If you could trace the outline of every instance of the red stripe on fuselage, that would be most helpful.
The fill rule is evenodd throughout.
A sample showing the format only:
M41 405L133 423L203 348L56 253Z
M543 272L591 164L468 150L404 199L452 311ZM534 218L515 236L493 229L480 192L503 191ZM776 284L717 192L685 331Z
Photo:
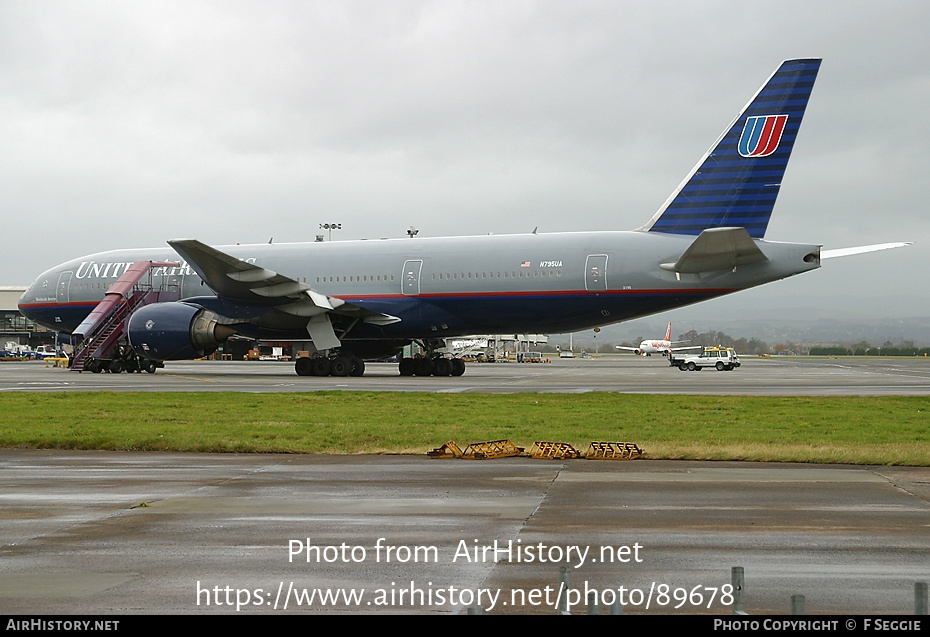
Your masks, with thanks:
M413 299L429 300L438 299L512 297L531 297L599 296L671 295L682 294L726 294L738 291L743 288L714 288L680 289L650 289L597 291L579 290L553 290L496 292L492 291L485 292L423 293L416 295L403 295L399 294L383 295L343 295L339 294L331 295L349 302L362 302L368 300Z

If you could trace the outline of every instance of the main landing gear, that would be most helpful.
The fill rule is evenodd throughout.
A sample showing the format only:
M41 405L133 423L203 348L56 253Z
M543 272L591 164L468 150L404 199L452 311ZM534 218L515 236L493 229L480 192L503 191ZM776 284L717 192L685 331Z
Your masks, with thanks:
M428 339L423 341L415 341L422 349L424 353L409 357L405 357L399 361L399 372L401 376L460 376L464 374L466 365L463 360L456 358L448 358L438 351L445 347L445 342L441 339Z
M442 340L429 340L424 342L417 341L424 353L401 359L398 368L401 376L463 376L466 367L465 362L457 358L449 358L437 351L445 346ZM317 353L310 357L300 357L295 362L295 372L301 376L332 376L336 377L361 376L365 373L365 361L357 354L347 351L332 350L325 352ZM367 355L371 358L379 358L379 354L369 350ZM403 344L397 344L399 349Z
M439 356L430 357L421 356L413 358L406 357L401 360L399 364L399 371L401 376L460 376L464 374L466 366L463 360L455 358L446 358Z
M333 376L337 377L356 376L363 376L365 368L365 363L360 357L347 353L341 353L329 356L319 355L312 357L302 357L297 359L295 363L295 372L301 376Z

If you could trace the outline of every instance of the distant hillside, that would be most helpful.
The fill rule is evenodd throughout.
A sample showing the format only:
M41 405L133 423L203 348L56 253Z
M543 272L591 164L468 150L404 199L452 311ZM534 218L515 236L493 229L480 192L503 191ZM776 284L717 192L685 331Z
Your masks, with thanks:
M772 346L789 343L808 344L853 344L865 341L876 346L889 342L896 345L907 342L920 346L930 344L930 317L914 317L890 319L841 319L831 318L809 319L721 319L713 320L703 319L693 320L669 318L665 314L658 317L641 319L603 328L595 339L593 330L577 333L573 337L575 344L591 348L598 343L615 345L624 342L638 344L640 340L650 338L661 338L664 334L669 319L673 321L673 340L692 330L701 333L712 331L723 332L734 338L755 339L763 341ZM569 338L553 335L551 342L558 343Z

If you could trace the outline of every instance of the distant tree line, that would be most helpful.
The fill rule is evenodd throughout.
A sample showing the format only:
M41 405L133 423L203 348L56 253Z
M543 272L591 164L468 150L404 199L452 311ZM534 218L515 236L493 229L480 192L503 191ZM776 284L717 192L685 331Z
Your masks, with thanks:
M773 346L758 339L734 338L725 333L713 331L702 333L692 330L679 336L679 340L688 340L692 345L711 346L718 345L735 349L739 354L755 355L760 354L850 356L930 356L930 346L917 347L912 341L904 341L896 345L888 341L879 346L874 346L863 340L851 346L835 345L823 345L813 346L794 343L779 343Z
M832 346L812 346L809 351L810 355L845 356L926 356L930 355L930 347L902 347L898 346L878 347L866 347L858 346L854 347Z
M687 345L698 345L706 347L720 346L733 348L740 354L752 355L774 353L781 353L789 349L788 345L772 347L765 342L757 339L734 338L724 332L714 331L698 333L695 329L679 336L677 340L688 341ZM788 353L799 353L794 349Z
M678 347L689 345L708 347L720 346L734 348L739 354L746 355L773 354L778 355L853 356L930 356L930 346L916 346L913 341L903 340L895 344L888 340L878 347L864 340L850 345L831 344L827 345L815 345L786 342L773 345L756 338L735 338L723 332L711 331L700 333L694 330L677 336ZM644 336L637 336L633 342L622 342L621 346L636 347L644 340ZM613 343L600 341L600 351L614 351ZM585 348L576 336L575 349L592 349L590 340ZM562 349L568 349L568 341L561 344ZM549 345L554 349L558 341L551 341Z

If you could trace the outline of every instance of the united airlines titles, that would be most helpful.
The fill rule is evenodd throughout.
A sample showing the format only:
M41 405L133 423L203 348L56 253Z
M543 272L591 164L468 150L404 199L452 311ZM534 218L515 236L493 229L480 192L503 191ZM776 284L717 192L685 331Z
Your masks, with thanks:
M129 268L133 262L106 262L82 261L75 274L76 279L93 278L117 278ZM190 275L194 273L186 261L181 261L179 267L159 267L152 270L152 276L163 276Z

